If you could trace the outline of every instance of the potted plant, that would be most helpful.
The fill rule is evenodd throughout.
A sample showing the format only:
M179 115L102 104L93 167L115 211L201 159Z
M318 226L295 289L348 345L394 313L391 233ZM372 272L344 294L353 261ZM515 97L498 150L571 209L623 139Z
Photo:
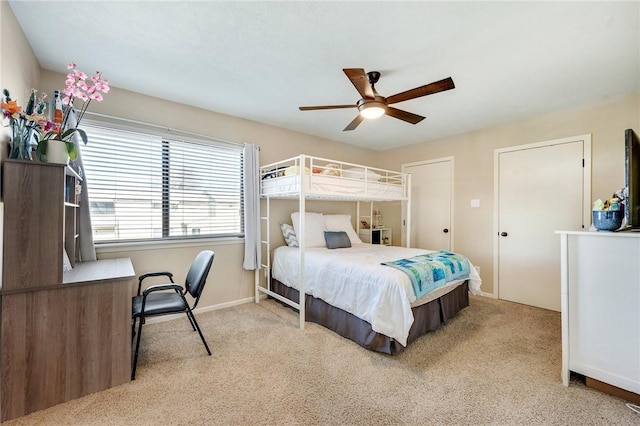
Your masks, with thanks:
M16 159L31 160L31 152L32 144L37 142L41 129L46 128L48 130L53 128L53 123L47 124L46 120L42 114L46 108L46 93L43 93L37 100L37 93L35 89L32 89L27 106L24 111L17 101L12 99L9 91L4 88L1 105L3 119L8 119L8 124L3 126L11 128L9 158Z
M87 141L87 134L78 127L91 101L95 100L100 103L103 99L103 93L107 93L110 89L108 81L102 77L102 73L98 71L89 80L86 74L78 69L75 63L71 63L67 66L70 71L67 75L66 84L60 106L60 115L54 115L53 121L44 116L47 96L45 92L37 99L37 91L32 89L27 108L23 111L16 101L11 99L9 91L5 88L1 105L4 118L8 118L11 129L11 149L9 158L17 158L31 160L31 145L37 145L36 154L41 161L60 163L66 163L70 157L73 161L78 157L78 148L72 136L77 133L85 145ZM76 112L73 103L78 100L83 102ZM69 120L73 113L75 120ZM62 112L62 104L67 106Z
M40 156L46 158L46 162L66 164L69 159L76 160L78 155L78 150L75 143L71 138L74 133L78 133L85 144L87 143L87 134L81 129L75 128L71 128L66 130L61 134L51 131L45 133L38 143L37 152Z

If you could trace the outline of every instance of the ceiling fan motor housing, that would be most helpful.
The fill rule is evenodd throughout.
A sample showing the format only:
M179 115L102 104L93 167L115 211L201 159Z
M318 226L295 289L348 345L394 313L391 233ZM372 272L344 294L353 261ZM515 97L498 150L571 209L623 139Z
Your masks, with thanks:
M361 98L357 103L358 110L361 112L365 109L376 107L381 108L386 112L387 107L386 98L382 97L383 96L376 95L374 99L367 99Z

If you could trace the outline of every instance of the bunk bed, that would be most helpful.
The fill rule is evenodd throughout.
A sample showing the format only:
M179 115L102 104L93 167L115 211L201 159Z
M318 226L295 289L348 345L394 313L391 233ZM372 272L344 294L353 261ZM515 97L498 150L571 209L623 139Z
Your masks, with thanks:
M478 294L481 280L472 264L467 278L454 280L418 298L412 291L410 279L402 272L380 263L431 252L410 247L409 234L406 239L406 247L392 247L362 243L358 237L361 202L371 203L381 201L402 201L405 205L407 230L410 226L410 175L402 173L317 157L301 155L260 167L260 196L264 201L263 206L266 236L262 243L267 254L263 266L265 282L261 286L259 270L255 275L255 301L259 304L260 294L264 293L299 312L299 325L303 330L305 321L316 322L369 349L390 354L400 353L410 343L422 335L441 326L469 304L469 291ZM351 224L341 226L349 236L351 247L334 250L318 246L318 218L322 214L306 212L306 200L352 201L357 203L355 231ZM281 246L271 251L270 216L272 198L298 200L298 210L292 216L298 246ZM348 215L328 215L343 222Z

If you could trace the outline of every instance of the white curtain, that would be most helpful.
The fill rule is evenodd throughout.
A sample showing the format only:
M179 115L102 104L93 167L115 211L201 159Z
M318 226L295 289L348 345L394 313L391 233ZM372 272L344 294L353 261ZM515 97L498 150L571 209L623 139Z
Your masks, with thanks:
M92 229L89 201L87 186L87 177L84 171L82 160L82 149L81 151L82 140L76 131L71 138L77 147L78 155L75 161L76 167L72 167L76 172L80 171L80 175L82 178L81 187L78 228L79 236L79 260L83 262L90 261L94 261L97 259L96 255ZM75 128L77 124L77 118L75 110L71 110L67 124L67 128Z
M261 263L261 241L260 210L259 187L260 182L259 175L259 147L253 144L245 144L244 149L244 220L245 242L245 250L243 268L246 270L253 270L260 269Z

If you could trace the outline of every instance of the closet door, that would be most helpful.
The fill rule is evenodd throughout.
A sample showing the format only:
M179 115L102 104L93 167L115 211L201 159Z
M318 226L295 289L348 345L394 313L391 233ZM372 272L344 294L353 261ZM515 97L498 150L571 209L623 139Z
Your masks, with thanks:
M452 204L453 196L453 157L425 161L403 165L403 172L411 174L411 227L410 231L411 241L411 247L433 250L438 250L442 249L453 250L453 208Z
M584 219L589 210L588 191L585 184L590 180L583 164L587 148L584 139L573 139L547 142L502 150L496 154L497 178L497 228L496 232L497 254L496 264L498 297L501 299L557 311L560 311L560 245L555 230L582 230L590 225Z

